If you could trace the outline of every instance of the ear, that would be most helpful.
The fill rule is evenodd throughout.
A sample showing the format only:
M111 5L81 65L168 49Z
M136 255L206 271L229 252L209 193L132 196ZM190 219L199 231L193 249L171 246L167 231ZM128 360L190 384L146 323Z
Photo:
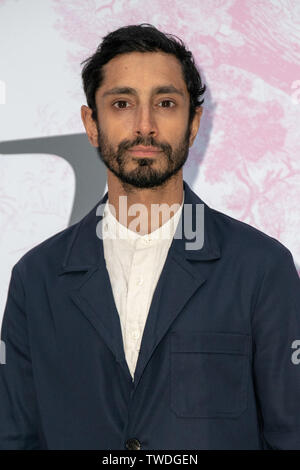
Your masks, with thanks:
M86 105L82 105L81 108L81 118L83 123L89 140L92 146L97 147L98 147L98 131L96 123L92 117L92 109Z
M189 140L189 144L190 148L192 146L198 132L199 127L200 123L201 115L202 117L203 108L202 106L198 106L195 111L195 115L191 124L191 131Z

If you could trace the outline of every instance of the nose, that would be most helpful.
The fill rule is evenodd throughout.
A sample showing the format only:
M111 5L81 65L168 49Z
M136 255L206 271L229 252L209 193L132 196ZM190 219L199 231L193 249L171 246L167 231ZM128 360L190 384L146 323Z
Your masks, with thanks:
M144 106L139 106L137 110L136 116L135 127L135 135L141 136L142 135L146 136L150 135L153 136L157 136L158 132L154 112L151 108L151 106L146 105Z

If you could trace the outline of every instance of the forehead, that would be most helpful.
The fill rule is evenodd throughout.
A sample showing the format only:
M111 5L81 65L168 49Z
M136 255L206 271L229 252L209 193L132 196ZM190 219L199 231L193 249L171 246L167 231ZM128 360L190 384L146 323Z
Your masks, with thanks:
M181 65L179 61L174 55L160 52L134 52L121 54L115 57L103 66L104 77L99 92L103 92L107 89L120 84L137 88L152 87L156 85L167 84L171 84L181 89L184 93L188 94L184 79Z

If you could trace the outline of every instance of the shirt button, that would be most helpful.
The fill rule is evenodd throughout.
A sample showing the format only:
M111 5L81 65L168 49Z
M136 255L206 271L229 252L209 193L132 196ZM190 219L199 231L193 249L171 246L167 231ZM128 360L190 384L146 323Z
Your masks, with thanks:
M133 331L132 330L131 335L133 339L138 339L140 335L138 331Z
M135 438L131 438L127 440L125 444L125 448L129 450L139 450L141 449L141 445L139 441Z
M144 280L140 277L139 277L136 282L136 283L138 286L142 285L143 281Z

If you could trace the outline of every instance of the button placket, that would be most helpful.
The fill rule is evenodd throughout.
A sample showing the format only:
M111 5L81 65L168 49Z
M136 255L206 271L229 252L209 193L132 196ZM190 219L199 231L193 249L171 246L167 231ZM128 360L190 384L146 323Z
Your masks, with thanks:
M139 267L139 263L141 263L141 254L138 250L133 254L131 269L129 277L126 307L126 327L125 325L126 333L126 347L130 350L136 346L136 342L140 335L139 332L136 338L133 337L132 332L132 325L136 324L140 315L138 308L140 304L138 299L142 292L142 290L139 294L137 287L138 286L143 284L143 279L141 275L137 274ZM137 331L136 328L133 330Z
M138 340L140 336L140 334L138 330L134 330L132 331L131 332L131 336L133 339L134 340Z
M149 277L149 273L145 274L145 266L148 266L148 262L153 255L149 250L145 249L145 245L141 239L138 239L136 245L136 249L133 255L129 276L127 297L126 310L126 324L125 328L126 332L126 356L131 374L135 368L140 349L142 326L145 323L144 314L148 300L148 293L150 286L151 278ZM147 297L145 302L145 296Z

